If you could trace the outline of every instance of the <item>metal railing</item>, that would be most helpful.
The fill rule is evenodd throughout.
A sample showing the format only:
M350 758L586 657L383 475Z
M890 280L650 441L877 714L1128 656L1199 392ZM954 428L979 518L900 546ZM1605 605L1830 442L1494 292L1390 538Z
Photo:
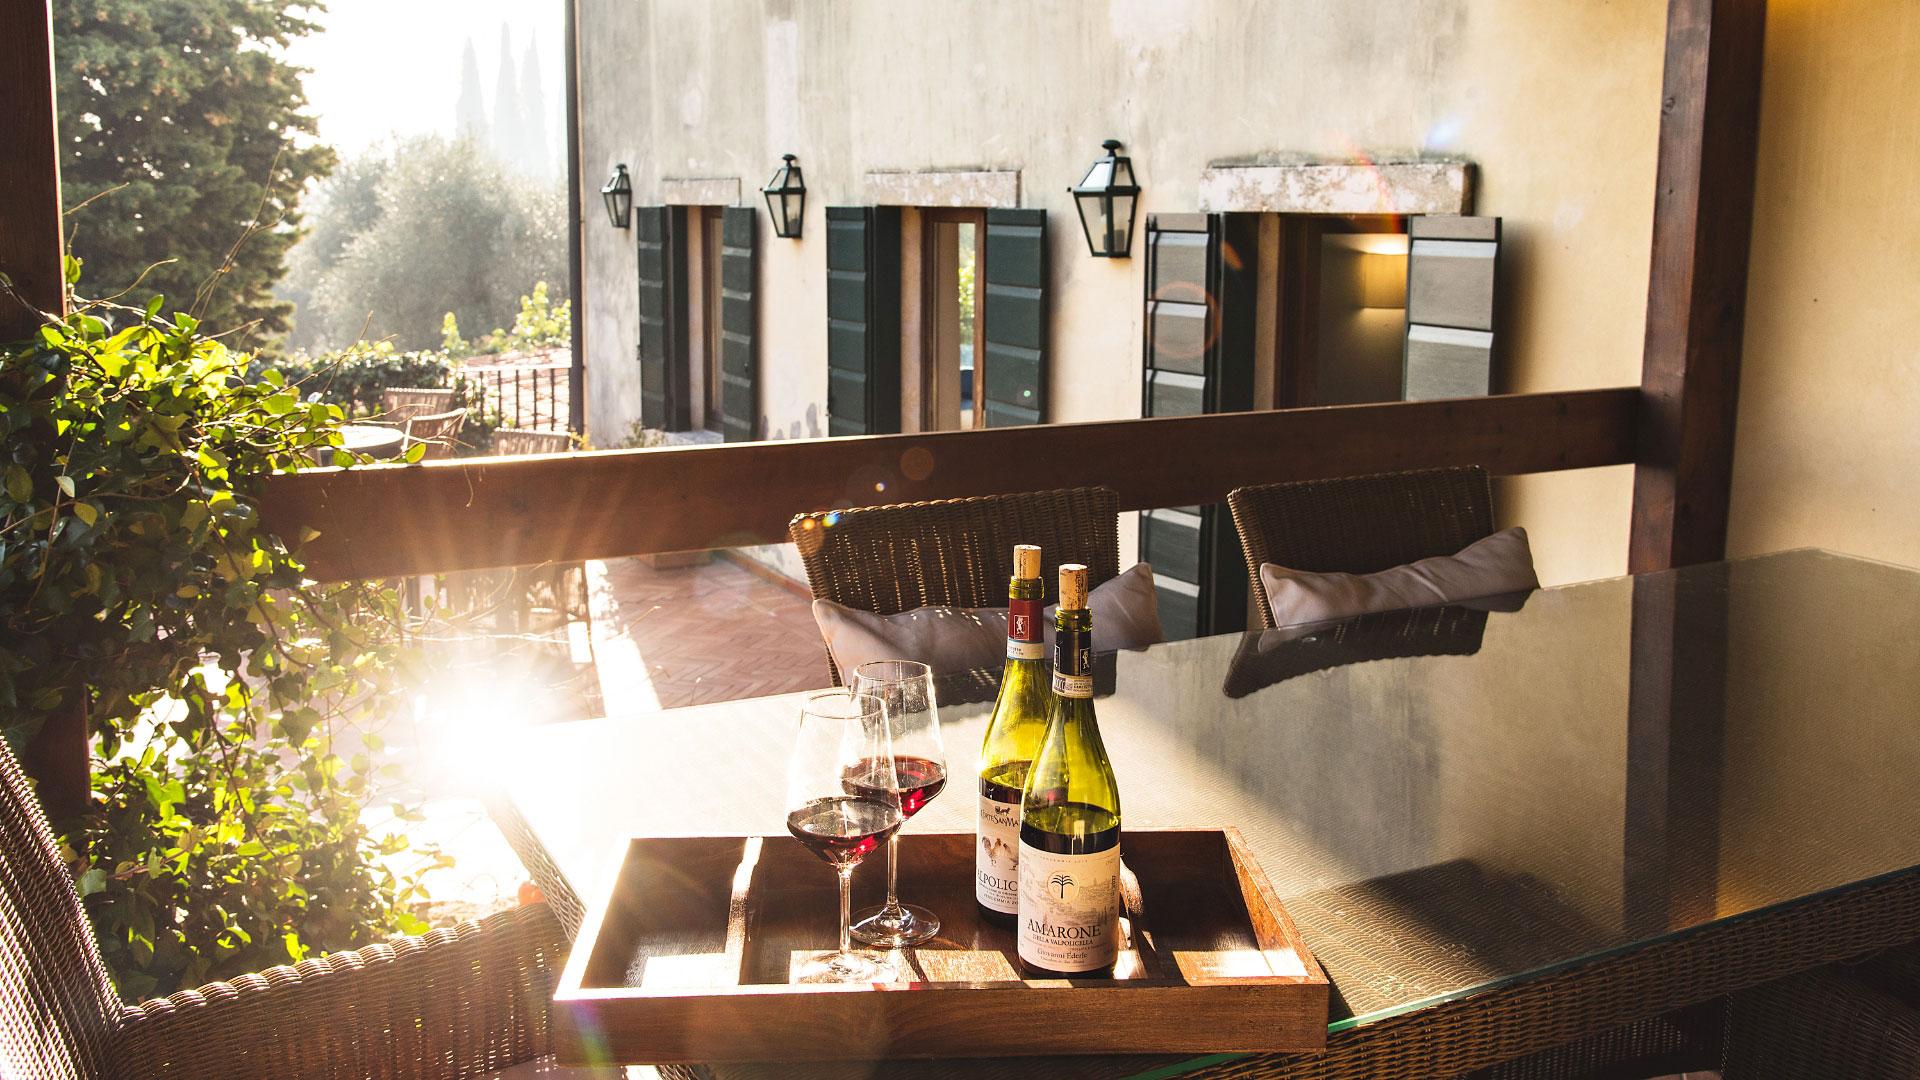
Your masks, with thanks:
M505 426L519 429L565 431L569 428L570 404L570 365L566 363L510 364L466 367L462 375L481 392L487 411L499 415Z

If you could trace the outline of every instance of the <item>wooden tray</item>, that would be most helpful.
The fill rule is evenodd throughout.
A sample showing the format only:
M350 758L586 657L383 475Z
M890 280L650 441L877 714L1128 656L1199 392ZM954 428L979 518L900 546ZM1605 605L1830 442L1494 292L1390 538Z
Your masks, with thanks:
M893 957L911 975L897 987L791 985L794 960L837 944L837 885L833 871L789 837L633 839L609 895L587 916L555 995L556 1042L562 1062L647 1064L1111 1053L1193 1053L1324 1049L1329 984L1234 829L1128 831L1122 841L1126 944L1112 980L1021 981L1013 935L978 920L972 892L973 834L909 834L903 838L898 891L904 900L930 908L944 924L938 939ZM884 870L878 854L856 872L855 905L874 902Z

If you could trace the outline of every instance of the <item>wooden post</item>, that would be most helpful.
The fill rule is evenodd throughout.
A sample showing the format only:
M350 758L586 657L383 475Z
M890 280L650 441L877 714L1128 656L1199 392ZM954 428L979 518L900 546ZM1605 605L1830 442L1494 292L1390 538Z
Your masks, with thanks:
M0 66L0 100L8 103L0 113L0 142L7 150L0 154L0 270L11 282L11 295L0 294L0 340L13 341L28 337L41 323L41 312L62 312L64 296L62 223L55 125L50 4L29 2L0 4L0 40L8 41L12 62Z
M43 313L64 314L65 299L62 218L55 112L51 9L47 1L0 4L0 41L10 41L14 62L0 66L0 100L8 103L0 115L0 143L8 148L0 157L0 270L12 284L0 293L0 341L16 341L30 336L42 323ZM85 688L69 687L67 701L25 748L22 765L39 785L39 795L50 817L57 821L85 809L88 801L90 768Z
M1724 557L1749 251L1766 0L1669 0L1667 35L1642 383L1642 405L1628 569L1637 574Z
M563 33L564 49L565 134L568 217L568 274L572 316L569 329L570 361L568 374L569 394L567 430L578 437L586 434L585 340L584 321L587 303L583 270L582 152L580 105L579 39L577 0L565 0Z

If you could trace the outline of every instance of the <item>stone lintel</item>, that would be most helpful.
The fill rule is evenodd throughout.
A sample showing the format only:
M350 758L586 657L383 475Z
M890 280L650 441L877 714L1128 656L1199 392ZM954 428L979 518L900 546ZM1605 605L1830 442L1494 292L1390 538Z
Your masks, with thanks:
M868 204L927 207L1015 208L1019 206L1019 172L1015 170L1001 171L956 171L870 172L865 175L864 191Z
M737 177L722 178L696 178L664 179L660 180L661 202L665 205L690 206L740 206L741 180Z
M1266 212L1336 214L1470 214L1472 203L1471 165L1459 161L1392 164L1315 164L1268 166L1214 166L1203 170L1199 187L1199 204L1207 212Z

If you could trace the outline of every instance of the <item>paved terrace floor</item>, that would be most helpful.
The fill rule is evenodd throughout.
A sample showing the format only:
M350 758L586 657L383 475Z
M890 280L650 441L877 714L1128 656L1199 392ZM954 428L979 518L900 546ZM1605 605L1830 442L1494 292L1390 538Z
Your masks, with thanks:
M595 655L604 707L609 715L764 696L830 685L824 649L806 595L772 582L733 561L717 557L695 566L658 569L637 558L588 563Z

